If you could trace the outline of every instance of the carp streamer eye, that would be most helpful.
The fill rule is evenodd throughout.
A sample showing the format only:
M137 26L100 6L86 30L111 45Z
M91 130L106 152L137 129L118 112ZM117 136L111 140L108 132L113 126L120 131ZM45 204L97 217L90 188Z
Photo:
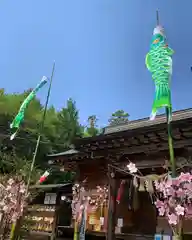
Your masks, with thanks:
M160 39L158 38L154 40L153 43L154 44L159 43Z

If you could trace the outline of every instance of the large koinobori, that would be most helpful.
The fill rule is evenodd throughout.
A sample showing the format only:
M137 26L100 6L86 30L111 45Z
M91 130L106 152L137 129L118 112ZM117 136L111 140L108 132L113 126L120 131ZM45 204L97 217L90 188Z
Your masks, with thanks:
M165 107L168 120L169 121L171 120L172 114L171 92L170 87L170 83L172 72L172 56L174 52L168 45L166 42L166 38L163 27L159 25L158 25L154 28L152 40L150 46L150 51L147 53L146 58L146 65L148 69L152 74L152 79L154 80L155 86L155 96L152 108L152 111L150 119L152 120L155 119L158 109Z
M47 77L43 76L43 77L40 82L31 92L23 102L18 112L18 113L11 124L10 123L10 128L13 129L14 129L14 133L11 135L10 140L12 140L14 139L16 135L19 130L20 126L20 124L24 121L25 111L27 108L29 104L34 98L39 90L47 83L48 79Z

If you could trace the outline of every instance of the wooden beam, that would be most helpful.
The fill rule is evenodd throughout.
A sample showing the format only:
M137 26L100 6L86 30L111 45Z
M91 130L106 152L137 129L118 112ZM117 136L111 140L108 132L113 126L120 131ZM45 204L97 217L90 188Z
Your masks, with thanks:
M114 140L118 140L118 139L122 141L123 138L128 139L132 137L138 137L141 135L145 135L149 133L154 133L158 134L159 131L164 131L166 134L166 123L163 123L164 121L160 124L158 124L154 126L138 128L130 130L131 129L117 129L120 130L112 134L102 135L95 137L84 139L79 140L76 144L78 149L82 149L89 148L93 145L97 146L102 144L107 145L109 141ZM173 128L173 132L176 128L177 129L184 131L191 131L192 127L188 127L186 126L191 126L192 120L192 118L188 116L185 120L179 117L178 120L180 121L174 121L172 122ZM147 122L153 125L153 123L152 122L147 120ZM131 122L126 126L130 127ZM189 114L192 114L192 110L191 113ZM116 127L119 128L119 126Z
M146 153L152 152L157 153L161 151L168 150L168 146L167 142L161 142L163 143L158 143L148 144L139 146L125 147L127 148L121 147L111 149L107 149L107 145L105 149L96 149L98 150L93 152L93 157L99 156L104 157L111 153L120 153L129 154ZM174 148L182 148L186 146L192 146L192 141L188 139L184 139L186 140L180 140L174 141Z

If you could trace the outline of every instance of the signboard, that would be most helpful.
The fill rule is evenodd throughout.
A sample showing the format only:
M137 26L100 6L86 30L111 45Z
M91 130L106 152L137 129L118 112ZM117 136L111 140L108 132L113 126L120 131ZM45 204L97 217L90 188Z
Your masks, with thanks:
M103 226L104 224L104 217L100 217L100 225Z
M120 228L123 227L123 219L122 218L118 218L117 222L117 226Z
M48 204L52 205L55 205L56 203L56 195L57 197L56 193L46 193L45 196L44 200L44 204L50 205Z

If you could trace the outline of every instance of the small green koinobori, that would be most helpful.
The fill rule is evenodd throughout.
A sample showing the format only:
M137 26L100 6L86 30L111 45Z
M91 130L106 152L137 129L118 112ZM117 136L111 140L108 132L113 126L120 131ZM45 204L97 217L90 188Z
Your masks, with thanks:
M40 82L36 87L36 88L31 91L31 92L24 101L21 106L18 113L11 124L10 123L10 128L13 129L17 130L11 135L10 140L13 140L15 137L19 129L20 125L23 121L24 119L25 111L31 101L36 95L39 90L46 84L48 80L47 77L43 76L42 80Z
M166 38L164 33L164 29L160 26L157 26L154 30L152 40L150 47L150 50L146 56L146 65L148 69L152 74L152 77L154 81L155 85L155 98L153 104L152 111L150 119L152 120L155 119L156 114L158 110L159 109L165 106L168 119L168 123L169 122L171 121L172 113L171 94L170 87L170 83L172 72L172 56L174 52L166 43Z

